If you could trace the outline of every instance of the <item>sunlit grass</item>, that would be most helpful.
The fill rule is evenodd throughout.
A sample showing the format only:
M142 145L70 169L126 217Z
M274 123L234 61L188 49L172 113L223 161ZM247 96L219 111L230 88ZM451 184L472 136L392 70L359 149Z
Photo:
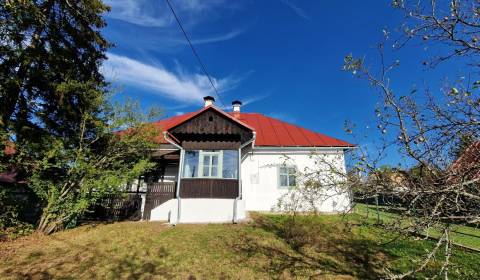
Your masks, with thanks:
M355 205L355 212L363 217L367 217L369 221L374 223L378 221L378 220L385 223L397 223L399 222L405 226L411 222L407 219L401 220L397 214L389 212L383 210L385 207L378 207L378 215L377 212L377 207L374 205L359 204ZM472 227L459 225L452 225L452 232L450 237L453 242L457 244L463 245L468 247L480 250L480 229ZM432 237L437 237L441 236L441 232L437 229L433 228L429 230L428 235ZM423 233L426 234L427 232Z
M387 268L394 272L401 272L412 268L432 245L431 241L414 241L410 239L401 239L385 244L392 240L392 235L372 226L358 226L358 215L354 214L347 217L341 216L299 216L294 223L285 215L254 215L254 222L243 224L180 225L173 227L154 222L129 222L83 227L47 236L31 236L6 243L0 244L0 279L21 279L25 278L50 279L168 279L172 278L187 279L193 277L197 279L268 279L272 278L299 279L312 277L320 279L377 279L383 277ZM478 279L477 269L480 265L480 257L474 253L455 252L453 259L455 270L452 278L463 279ZM439 264L433 263L422 276L435 274Z

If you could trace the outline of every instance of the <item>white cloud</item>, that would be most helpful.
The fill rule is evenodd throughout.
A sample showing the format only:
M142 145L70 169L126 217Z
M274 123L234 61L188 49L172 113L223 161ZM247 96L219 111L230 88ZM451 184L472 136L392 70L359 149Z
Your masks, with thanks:
M293 10L295 14L302 18L306 20L311 20L310 16L301 8L297 5L291 1L289 0L281 0L282 4L283 3Z
M107 0L106 3L111 6L111 11L105 15L108 18L123 22L118 28L116 24L110 24L106 29L106 33L108 38L120 46L127 47L133 49L153 50L161 52L167 52L178 49L179 46L188 44L179 29L178 25L170 9L164 0ZM246 28L234 28L229 31L223 32L205 32L206 29L199 29L201 24L208 21L212 22L218 20L223 17L227 17L241 8L241 4L234 2L226 2L226 0L176 0L172 2L179 17L191 40L195 45L219 42L232 39L243 33ZM131 40L133 35L137 40Z
M254 96L248 97L246 97L243 101L242 99L242 104L245 106L264 99L270 96L273 91L271 90L268 91L262 94L258 94Z
M234 38L243 33L245 29L237 29L239 30L234 30L222 35L214 35L210 37L195 39L191 40L193 44L202 44L211 43L229 40ZM185 41L182 43L187 44Z
M106 16L141 26L154 27L165 27L178 24L175 21L171 11L165 1L155 0L107 0L106 3L112 8L110 13ZM228 8L230 4L225 4L223 0L177 0L172 3L175 10L181 18L184 24L188 25L192 25L216 15L215 10L222 8Z
M207 77L204 75L196 73L188 73L184 71L177 64L177 72L173 72L166 69L160 65L151 65L124 56L108 53L108 58L102 67L102 71L107 78L111 81L145 89L151 90L152 94L158 94L181 102L194 103L202 102L202 97L209 95L214 95L212 87ZM237 78L228 77L221 79L216 79L212 77L213 82L218 91L223 92L235 88L241 79Z
M106 3L111 7L111 11L106 15L108 17L120 20L134 24L143 26L162 27L169 25L172 20L166 9L162 6L153 2L142 0L107 0Z

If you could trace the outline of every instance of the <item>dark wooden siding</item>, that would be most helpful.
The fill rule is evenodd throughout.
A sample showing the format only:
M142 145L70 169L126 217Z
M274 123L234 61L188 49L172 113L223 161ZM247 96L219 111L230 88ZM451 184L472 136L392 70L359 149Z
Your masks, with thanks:
M236 141L245 142L252 138L252 131L244 127L232 120L212 110L208 110L195 117L169 130L174 136L182 141L189 140L194 140L193 138L197 138L196 140L203 141L213 140L217 142L217 139L208 139L208 135L221 135L224 141ZM197 134L197 137L193 136Z
M187 150L236 150L240 148L240 142L218 141L219 142L209 141L184 141L183 144L183 148Z
M197 178L191 179L183 178L180 182L180 197L183 198L237 198L239 190L238 187L238 180L230 179L203 179Z

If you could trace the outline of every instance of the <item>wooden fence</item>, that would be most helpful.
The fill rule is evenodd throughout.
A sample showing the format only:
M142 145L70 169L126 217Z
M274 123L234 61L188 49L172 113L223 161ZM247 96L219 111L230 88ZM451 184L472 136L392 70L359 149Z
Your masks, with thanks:
M141 210L142 200L141 193L133 192L135 193L125 193L108 195L95 204L89 212L84 215L83 220L109 221L136 220L138 220L141 218Z

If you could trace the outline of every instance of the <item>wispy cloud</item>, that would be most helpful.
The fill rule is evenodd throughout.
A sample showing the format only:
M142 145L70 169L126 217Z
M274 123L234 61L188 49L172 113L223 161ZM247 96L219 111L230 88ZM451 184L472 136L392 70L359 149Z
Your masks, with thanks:
M301 8L290 0L281 0L282 4L283 3L294 11L295 14L302 18L306 20L311 20L311 17Z
M111 12L106 15L108 17L120 20L141 26L158 27L164 27L173 23L173 18L166 12L168 12L163 5L159 5L161 1L154 1L156 2L141 0L107 0L106 3L111 6Z
M164 52L177 49L178 46L187 44L181 33L173 16L165 1L151 0L107 0L106 2L113 8L105 17L116 20L114 25L118 25L116 29L107 28L106 33L109 39L123 46L127 46L132 49L146 49ZM240 28L233 28L231 31L215 33L209 32L198 32L198 28L204 22L217 20L230 14L241 8L238 3L225 2L227 0L176 0L173 3L177 12L193 43L197 45L230 40L245 32L246 27ZM136 38L135 42L131 41L132 35ZM142 36L142 34L148 34L148 36Z
M108 53L108 58L102 67L102 71L107 78L115 83L121 83L127 86L132 86L150 90L152 94L160 95L178 101L192 104L201 102L203 96L209 95L213 95L213 90L207 76L196 73L187 73L177 64L176 72L171 71L160 65L147 64L124 56ZM221 92L230 90L236 87L241 79L234 77L229 77L218 79L212 77L215 87Z
M197 38L199 39L194 38L191 40L193 44L202 44L211 43L229 40L234 38L241 34L246 30L242 29L238 29L229 32L225 34L218 35L214 35L204 38ZM183 42L184 44L188 44L187 43L184 39Z
M242 102L243 105L247 105L251 104L255 102L257 102L266 98L270 96L272 92L271 90L264 93L255 95L255 96L248 97L243 99Z
M106 3L112 7L111 12L107 14L107 17L113 18L141 26L154 27L164 27L172 25L177 25L170 10L165 1L151 0L107 0ZM228 7L228 5L224 5L225 0L178 0L173 3L175 8L175 9L187 25L191 25L207 19L212 16L211 14L216 10L224 7Z

